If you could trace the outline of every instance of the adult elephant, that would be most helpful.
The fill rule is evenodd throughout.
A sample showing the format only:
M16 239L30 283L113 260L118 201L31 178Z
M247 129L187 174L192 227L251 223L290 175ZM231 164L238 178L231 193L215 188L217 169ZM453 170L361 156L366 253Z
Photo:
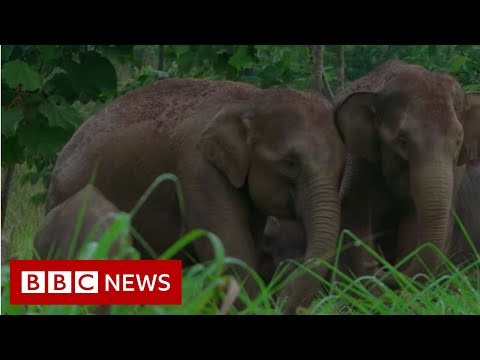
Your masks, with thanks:
M466 241L464 232L460 227L457 222L454 230L454 238L451 252L455 263L462 263L470 261L474 258L475 252L470 245L474 245L476 251L480 254L480 160L468 162L464 178L458 192L456 211L473 243L474 244L470 244Z
M428 71L422 67L393 60L385 63L366 76L355 81L334 99L336 126L349 151L341 190L342 206L342 228L347 228L369 243L377 243L389 261L394 262L417 246L429 241L445 253L449 253L454 221L452 210L455 206L457 193L465 171L465 163L477 155L474 144L480 137L480 93L466 93L454 78L442 73ZM378 264L359 248L354 246L345 252L345 261L353 272L359 275L370 273L378 268ZM426 249L419 254L422 261L415 258L402 270L410 276L427 271L438 273L441 263L434 250ZM389 241L374 241L375 237Z
M184 230L199 228L210 230L222 239L227 255L240 259L254 268L258 267L259 258L256 241L263 233L266 215L301 219L307 235L306 258L327 257L334 251L339 229L339 209L338 190L345 157L344 147L335 129L332 104L318 93L284 89L261 89L242 83L193 79L165 79L130 92L114 101L83 124L60 153L54 168L48 193L47 210L59 204L87 184L95 168L95 186L122 211L129 211L158 175L169 172L180 178L185 204L185 213L181 217L173 183L161 184L151 195L133 219L133 225L155 252L160 254L177 239ZM289 299L289 309L312 298L318 285L311 278L303 277L292 285L285 294ZM200 261L213 258L213 249L206 238L194 242L193 251ZM256 286L247 280L246 288L254 295Z

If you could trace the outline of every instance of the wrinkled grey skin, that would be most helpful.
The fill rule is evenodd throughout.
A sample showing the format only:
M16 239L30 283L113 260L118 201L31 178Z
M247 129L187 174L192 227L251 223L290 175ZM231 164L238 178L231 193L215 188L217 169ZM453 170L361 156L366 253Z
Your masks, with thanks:
M92 241L98 241L112 224L115 214L119 212L118 208L114 205L96 188L92 185L87 185L64 202L51 210L47 215L40 227L34 240L34 247L41 259L71 259L75 257L82 246L90 235ZM108 254L108 258L112 258L119 254L121 243L121 239L117 238L114 242ZM81 225L76 244L72 243L74 237L76 225L83 207L85 210L83 219ZM132 244L129 234L126 238L126 244ZM70 251L71 246L73 250Z
M366 76L353 82L334 99L336 124L349 152L340 193L342 205L342 229L347 228L371 246L379 248L389 261L394 263L418 246L429 242L448 255L452 245L453 218L452 211L455 207L458 190L462 182L467 163L479 155L475 147L480 137L480 93L465 93L457 81L446 74L431 72L421 67L395 60L387 62ZM343 258L349 269L358 275L370 274L378 269L378 264L359 247L344 252ZM414 259L402 270L409 276L427 272L438 273L441 269L441 261L433 250L425 249L419 254L423 262Z

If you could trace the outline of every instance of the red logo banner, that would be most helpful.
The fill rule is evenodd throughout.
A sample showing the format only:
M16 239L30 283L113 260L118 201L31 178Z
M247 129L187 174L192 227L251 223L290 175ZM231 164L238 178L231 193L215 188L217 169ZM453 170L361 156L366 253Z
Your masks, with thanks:
M88 305L141 304L178 305L182 303L182 264L180 260L10 260L10 304L25 304Z

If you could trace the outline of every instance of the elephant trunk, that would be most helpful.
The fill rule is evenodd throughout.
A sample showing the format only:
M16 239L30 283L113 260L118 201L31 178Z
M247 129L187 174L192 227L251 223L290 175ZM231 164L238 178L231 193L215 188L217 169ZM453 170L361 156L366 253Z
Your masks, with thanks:
M447 251L448 239L450 235L450 229L451 211L453 188L453 169L452 164L445 161L439 161L433 162L429 161L427 166L425 162L412 167L411 178L412 193L416 208L418 231L418 245L424 244L430 242L441 251L445 253ZM427 249L421 251L419 254L427 270L434 273L438 270L439 258L433 249ZM407 275L413 276L421 270L421 265L418 261L414 261L407 269Z
M307 239L306 260L320 257L327 260L334 256L334 254L337 242L340 223L340 209L338 195L335 185L335 181L319 179L315 179L307 184L306 189L306 194L309 199L305 203L302 215Z
M317 177L308 180L299 187L303 190L298 194L297 205L297 210L303 221L306 236L307 244L305 256L305 260L320 258L326 261L331 262L334 257L340 224L340 209L337 186L338 182L334 179ZM282 293L288 297L286 309L287 313L293 313L295 308L299 305L308 306L320 290L321 282L314 277L304 274L286 288ZM329 271L326 266L318 266L313 269L315 273L324 278L328 275Z

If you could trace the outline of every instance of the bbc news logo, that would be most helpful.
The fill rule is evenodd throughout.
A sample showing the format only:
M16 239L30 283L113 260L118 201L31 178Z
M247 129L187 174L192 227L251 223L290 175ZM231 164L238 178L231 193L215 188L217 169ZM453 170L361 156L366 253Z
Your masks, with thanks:
M10 260L10 304L30 304L83 305L145 304L154 305L166 304L173 305L182 303L182 265L180 260Z

